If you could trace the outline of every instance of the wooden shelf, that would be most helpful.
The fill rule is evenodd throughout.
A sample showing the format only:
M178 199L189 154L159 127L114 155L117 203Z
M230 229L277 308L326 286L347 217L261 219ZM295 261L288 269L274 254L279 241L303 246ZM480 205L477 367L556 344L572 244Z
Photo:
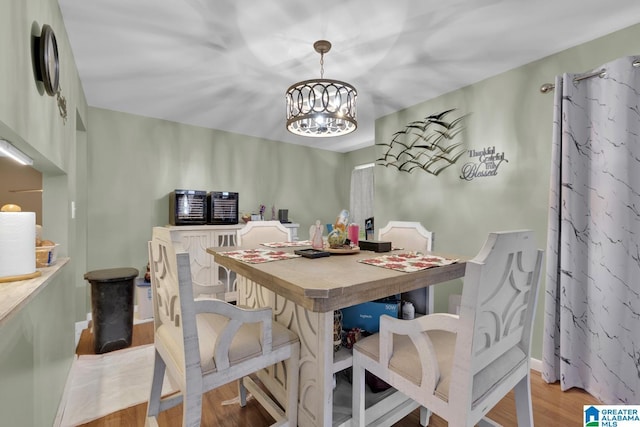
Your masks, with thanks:
M371 392L367 385L366 388L365 400L366 414L368 422L379 421L386 425L390 425L404 417L418 407L418 404L409 399L401 393L392 388L376 393ZM337 384L333 392L333 427L349 427L351 424L351 418L352 386L350 382L350 373L342 372L336 375Z
M342 347L339 351L334 353L333 373L339 372L352 366L352 354L351 350L346 348L347 347Z

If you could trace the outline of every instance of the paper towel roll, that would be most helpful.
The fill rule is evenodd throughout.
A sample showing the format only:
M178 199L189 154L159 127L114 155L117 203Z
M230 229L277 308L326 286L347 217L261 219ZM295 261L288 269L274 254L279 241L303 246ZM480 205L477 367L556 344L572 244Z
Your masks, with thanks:
M0 277L30 274L35 272L35 212L0 212Z

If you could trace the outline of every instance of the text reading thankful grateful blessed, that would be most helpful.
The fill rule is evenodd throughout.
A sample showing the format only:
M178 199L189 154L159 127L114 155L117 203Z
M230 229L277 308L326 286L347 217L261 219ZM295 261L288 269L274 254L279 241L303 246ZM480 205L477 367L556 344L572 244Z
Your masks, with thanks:
M469 150L469 156L472 161L466 163L462 166L460 178L469 181L473 180L475 178L495 176L498 174L498 171L501 164L508 161L504 156L504 152L497 153L494 146L478 150Z

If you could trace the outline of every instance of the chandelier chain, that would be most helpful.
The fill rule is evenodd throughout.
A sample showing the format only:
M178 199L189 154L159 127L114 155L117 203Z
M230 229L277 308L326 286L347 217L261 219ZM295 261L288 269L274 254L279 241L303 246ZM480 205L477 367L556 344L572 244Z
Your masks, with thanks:
M321 52L320 63L321 79L323 79L324 71L324 52Z

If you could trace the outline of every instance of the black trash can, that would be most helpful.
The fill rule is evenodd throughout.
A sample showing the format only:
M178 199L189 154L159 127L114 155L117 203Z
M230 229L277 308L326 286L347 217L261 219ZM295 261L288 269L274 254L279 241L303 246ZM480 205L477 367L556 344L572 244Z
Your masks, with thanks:
M132 344L132 337L134 306L134 280L138 275L138 270L134 268L115 268L87 272L84 277L91 285L92 316L94 337L94 350L96 354L100 354L128 347Z

